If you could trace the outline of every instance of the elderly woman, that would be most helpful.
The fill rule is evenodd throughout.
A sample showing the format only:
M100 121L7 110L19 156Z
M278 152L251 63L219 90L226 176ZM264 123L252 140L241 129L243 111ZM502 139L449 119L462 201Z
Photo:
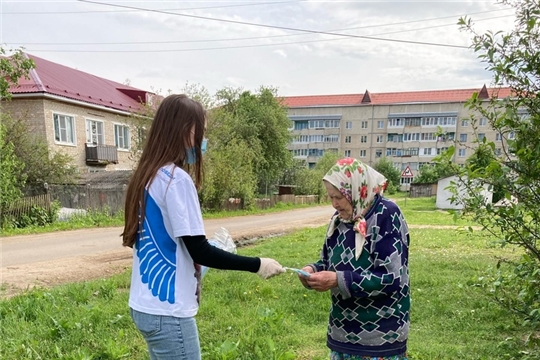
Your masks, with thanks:
M387 181L385 177L370 167L355 159L346 158L338 161L322 179L336 212L330 221L320 260L301 269L311 274L307 276L299 275L300 280L307 288L322 291L330 290L332 303L328 325L327 344L331 351L330 359L385 359L406 360L406 349L409 327L410 294L409 289L408 253L409 240L408 227L398 206L382 196Z

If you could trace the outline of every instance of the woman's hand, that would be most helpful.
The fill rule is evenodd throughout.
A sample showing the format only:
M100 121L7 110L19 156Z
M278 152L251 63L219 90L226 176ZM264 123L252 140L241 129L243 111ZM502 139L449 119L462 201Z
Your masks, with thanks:
M298 273L298 277L301 282L303 285L305 287L309 289L310 289L310 287L307 283L306 279L308 279L309 278ZM305 266L302 270L310 274L312 274L314 273L313 268L310 266ZM313 275L309 275L311 276Z
M313 273L308 277L303 277L307 286L317 291L322 292L329 290L338 286L337 276L337 272L327 271L323 271L319 272ZM308 271L304 267L303 271L304 270Z

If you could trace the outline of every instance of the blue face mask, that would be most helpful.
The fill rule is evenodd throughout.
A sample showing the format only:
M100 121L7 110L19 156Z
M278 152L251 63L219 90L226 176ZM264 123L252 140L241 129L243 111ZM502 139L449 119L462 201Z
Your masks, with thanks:
M192 148L187 149L187 164L193 165L192 164L196 163L197 159L196 158L196 148L194 147L190 147ZM203 154L206 152L207 148L207 139L203 138L201 145L201 153Z

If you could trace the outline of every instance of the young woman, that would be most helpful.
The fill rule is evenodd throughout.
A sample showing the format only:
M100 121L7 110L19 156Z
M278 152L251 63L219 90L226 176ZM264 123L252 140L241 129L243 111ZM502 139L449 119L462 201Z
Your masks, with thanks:
M319 261L302 269L311 274L306 277L299 275L301 281L306 287L319 291L331 290L332 303L328 325L327 344L331 351L330 360L405 360L408 334L410 301L408 259L409 238L408 227L398 206L382 196L387 179L372 168L355 159L347 158L338 161L323 178L328 195L336 212L330 222Z
M169 95L160 105L155 115L138 165L127 189L125 209L125 226L123 234L123 246L133 247L133 262L129 304L134 323L146 340L151 359L200 360L200 348L195 318L199 305L200 265L222 269L249 271L258 274L263 280L286 271L274 259L241 256L229 253L209 244L206 238L197 191L202 181L202 156L206 149L206 140L204 136L206 125L205 112L201 104L183 95Z

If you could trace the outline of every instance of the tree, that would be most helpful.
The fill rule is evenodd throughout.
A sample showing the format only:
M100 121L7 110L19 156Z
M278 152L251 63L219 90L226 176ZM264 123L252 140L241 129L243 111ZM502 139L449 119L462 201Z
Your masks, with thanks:
M26 119L15 119L6 113L1 113L0 118L4 127L4 141L13 146L13 153L17 158L22 167L17 174L17 183L24 187L25 184L32 185L47 183L52 184L65 184L75 182L77 169L72 163L74 158L64 153L51 151L48 144L45 139L35 136L31 130Z
M269 193L269 186L274 185L292 163L292 156L287 147L291 139L289 128L291 123L287 116L287 112L278 99L276 89L262 86L257 93L227 88L217 92L217 101L223 105L213 110L210 116L212 120L210 131L216 134L215 141L228 143L234 139L241 140L247 144L249 150L253 155L253 169L257 179L257 186L260 193Z
M373 165L374 169L386 177L388 181L387 189L386 191L390 194L395 193L399 187L401 176L400 171L394 166L392 162L385 157L383 157Z
M540 45L540 2L532 0L502 0L501 4L514 7L516 14L515 28L507 33L497 32L476 33L471 18L460 18L461 28L472 35L472 46L493 76L494 86L509 86L512 90L512 97L501 101L493 97L488 101L482 101L476 93L467 104L479 116L485 117L491 126L503 139L500 154L496 155L497 144L486 140L460 173L460 183L466 190L466 196L460 196L455 189L454 201L464 204L464 214L470 214L492 238L498 239L502 245L514 245L524 250L524 254L519 262L513 264L513 271L508 273L501 272L492 284L497 299L506 305L524 314L530 324L540 327L540 236L540 140ZM504 206L496 206L483 200L478 194L483 186L502 189L507 200ZM540 352L535 352L531 358L538 358ZM532 336L529 341L538 341L537 337Z
M0 123L0 228L3 224L4 212L13 202L22 196L21 190L25 184L21 173L23 166L21 162L15 154L15 146L6 137L6 128L2 120ZM10 85L17 84L20 78L28 76L28 72L35 66L32 60L29 59L19 50L9 57L4 57L6 51L0 46L0 100L10 99L11 95L9 91ZM0 108L0 113L4 112Z
M426 165L420 168L419 174L414 178L413 183L420 184L432 183L436 182L440 179L457 174L459 171L459 166L452 161L453 151L446 151L434 159L434 163Z
M8 91L12 84L17 84L21 77L27 77L30 70L35 67L34 62L26 57L24 53L20 50L15 51L13 55L5 57L6 51L0 46L0 100L5 99L10 99L12 94Z
M311 186L314 190L313 189L313 194L318 196L319 202L325 197L327 192L322 179L326 174L336 163L341 157L337 151L325 151L323 155L311 170L311 178L313 182Z

